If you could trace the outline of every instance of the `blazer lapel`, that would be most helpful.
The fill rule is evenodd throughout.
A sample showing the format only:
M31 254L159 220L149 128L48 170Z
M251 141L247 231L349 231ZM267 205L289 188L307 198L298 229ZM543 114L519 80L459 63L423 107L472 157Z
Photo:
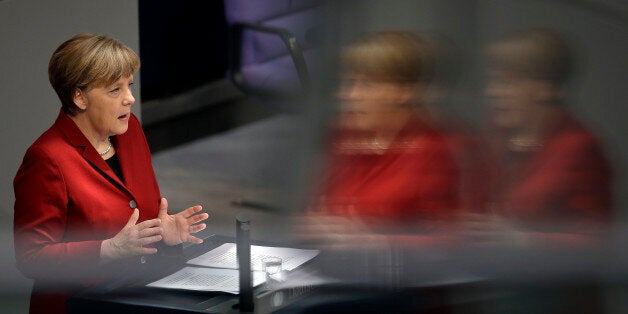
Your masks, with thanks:
M107 164L104 159L100 156L80 130L73 120L62 111L61 111L55 123L73 146L83 148L83 152L82 156L95 168L103 175L111 180L128 193L131 194L130 190L124 184Z

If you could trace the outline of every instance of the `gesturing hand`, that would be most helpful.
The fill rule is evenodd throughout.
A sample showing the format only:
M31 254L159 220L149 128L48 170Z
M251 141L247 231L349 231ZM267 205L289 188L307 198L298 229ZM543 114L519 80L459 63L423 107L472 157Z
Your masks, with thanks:
M160 241L163 237L160 235L162 231L160 219L155 219L147 220L137 224L139 216L139 210L136 208L126 224L121 231L112 238L103 241L101 247L101 257L104 262L108 261L133 256L149 254L155 254L158 249L144 246Z
M203 240L192 235L206 228L206 224L202 223L196 224L210 217L207 213L197 213L202 210L202 207L198 205L188 208L174 215L169 215L167 211L168 209L168 204L166 199L162 197L158 217L162 222L163 231L162 234L164 243L168 245L175 245L186 242L201 244Z

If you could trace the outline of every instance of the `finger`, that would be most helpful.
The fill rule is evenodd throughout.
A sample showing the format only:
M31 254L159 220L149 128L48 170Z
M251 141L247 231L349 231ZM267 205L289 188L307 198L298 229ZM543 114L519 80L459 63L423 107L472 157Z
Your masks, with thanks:
M139 218L139 212L138 208L135 208L126 225L127 226L134 226L138 220Z
M154 254L158 252L157 248L147 248L143 247L138 250L137 251L138 254L143 255L150 255Z
M139 243L142 247L156 242L161 241L162 237L161 235L153 235L155 236L146 237L139 239Z
M188 223L191 225L207 219L209 218L209 214L205 213L201 213L201 214L194 215L191 217L187 219Z
M159 216L166 215L167 215L168 206L168 202L167 199L162 197L160 201L159 210L158 216L159 214Z
M192 235L188 236L187 241L188 242L192 243L199 244L203 243L203 240L194 236L190 236Z
M206 224L202 223L203 224L194 225L190 226L189 231L189 233L196 233L205 229L206 228Z
M181 212L180 214L187 218L198 212L202 210L202 206L198 205L197 205L190 207L182 211Z
M141 238L148 237L156 235L161 235L163 231L164 230L160 227L151 227L153 228L148 228L142 229L139 233L139 237Z
M158 227L161 226L161 219L157 218L153 219L152 219L144 221L138 224L137 225L138 230L142 230L146 228Z

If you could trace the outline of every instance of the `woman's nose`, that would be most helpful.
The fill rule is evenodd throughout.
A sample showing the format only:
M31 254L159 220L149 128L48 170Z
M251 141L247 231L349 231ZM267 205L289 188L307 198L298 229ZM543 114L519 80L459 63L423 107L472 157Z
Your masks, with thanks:
M134 104L135 100L134 95L133 97L132 90L130 89L128 89L128 91L126 95L125 96L124 104L129 106Z
M360 83L354 82L348 84L342 88L341 97L342 99L347 100L355 100L359 98L363 93Z

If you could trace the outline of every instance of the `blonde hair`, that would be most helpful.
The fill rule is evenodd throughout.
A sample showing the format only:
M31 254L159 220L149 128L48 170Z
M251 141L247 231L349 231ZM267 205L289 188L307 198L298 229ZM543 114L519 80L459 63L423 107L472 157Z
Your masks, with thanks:
M402 83L409 83L430 82L433 72L433 52L426 39L415 33L407 31L381 31L367 35L343 50L343 63L349 73L360 74L374 79L387 80Z
M122 77L130 76L136 72L140 66L139 58L135 52L121 42L103 35L97 35L86 33L78 34L61 44L55 51L50 60L48 69L49 81L60 99L64 112L74 115L81 110L74 104L73 97L77 89L83 90L110 85Z
M500 41L489 46L487 53L492 66L526 78L545 80L561 85L567 81L571 74L573 66L573 53L566 40L563 35L554 30L541 28L533 28L519 31Z

